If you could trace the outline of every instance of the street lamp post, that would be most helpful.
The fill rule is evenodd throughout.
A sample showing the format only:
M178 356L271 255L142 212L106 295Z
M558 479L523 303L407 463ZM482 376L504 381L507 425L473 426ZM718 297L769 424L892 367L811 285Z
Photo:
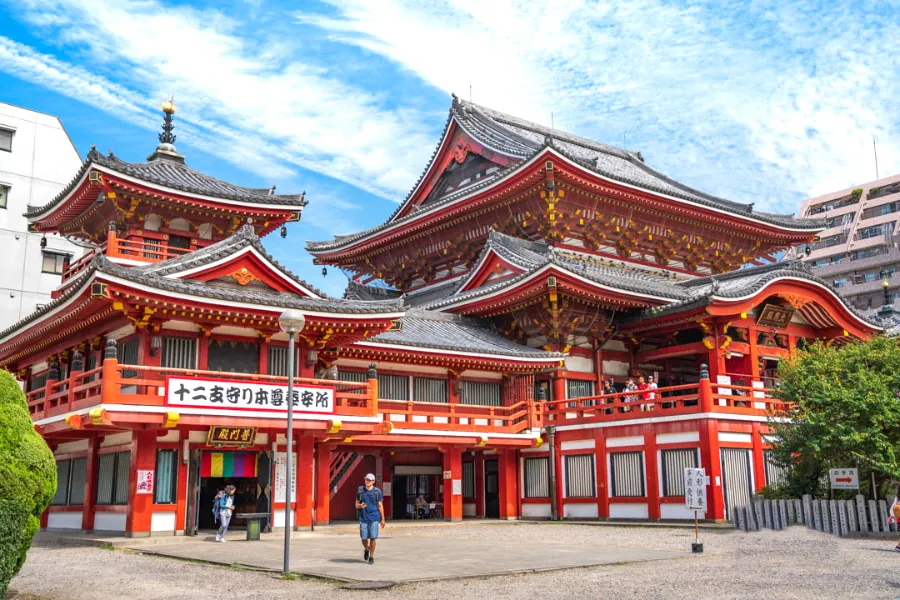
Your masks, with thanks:
M279 316L279 324L281 329L289 335L288 358L287 425L286 439L287 449L286 453L285 504L285 528L283 573L289 573L291 528L291 507L292 455L293 403L294 371L294 350L296 334L303 330L305 323L305 317L301 312L295 309L287 309Z

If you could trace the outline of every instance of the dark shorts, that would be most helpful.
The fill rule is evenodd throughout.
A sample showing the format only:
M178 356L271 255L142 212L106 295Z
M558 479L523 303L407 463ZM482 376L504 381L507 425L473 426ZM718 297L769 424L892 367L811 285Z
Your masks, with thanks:
M377 521L369 522L361 521L359 522L360 528L360 535L361 539L377 539L379 531L379 522Z

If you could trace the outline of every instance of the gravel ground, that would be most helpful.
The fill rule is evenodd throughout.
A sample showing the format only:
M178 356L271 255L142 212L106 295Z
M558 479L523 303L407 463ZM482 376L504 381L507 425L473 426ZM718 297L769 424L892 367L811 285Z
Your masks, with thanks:
M332 597L353 600L381 593L397 599L464 598L521 599L525 597L564 598L731 599L746 598L813 599L829 598L900 599L900 554L893 552L894 540L840 539L795 527L779 532L747 533L731 531L701 531L706 554L670 560L537 573L412 584L395 588L388 592L364 592L340 590L337 583L314 580L283 581L277 576L96 548L36 547L30 551L24 570L12 581L10 596L19 600L200 599L228 597L252 599L298 599ZM632 548L688 550L694 534L691 530L521 523L472 525L463 527L392 527L391 535L435 536L490 540L515 540L524 544L557 543Z

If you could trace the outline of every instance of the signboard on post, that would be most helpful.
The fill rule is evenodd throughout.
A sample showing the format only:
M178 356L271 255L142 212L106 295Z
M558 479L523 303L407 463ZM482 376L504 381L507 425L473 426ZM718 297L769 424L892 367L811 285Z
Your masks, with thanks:
M859 489L858 468L840 468L838 469L830 469L829 474L831 489Z
M704 468L684 468L685 486L685 501L686 507L690 510L706 512L706 494L707 480Z

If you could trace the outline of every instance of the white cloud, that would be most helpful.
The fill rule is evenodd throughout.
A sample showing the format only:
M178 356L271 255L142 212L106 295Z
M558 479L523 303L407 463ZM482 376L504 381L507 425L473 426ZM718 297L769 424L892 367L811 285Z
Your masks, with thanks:
M760 208L792 212L799 196L822 193L874 178L871 139L878 136L882 175L900 167L900 149L892 139L898 128L894 86L898 73L897 15L857 5L851 9L806 2L727 2L704 5L674 5L658 0L634 0L612 3L573 0L564 2L448 0L429 4L406 0L331 0L340 15L329 18L303 13L297 19L330 30L335 39L384 55L439 88L466 96L471 83L476 102L547 124L553 110L557 127L620 146L625 135L630 148L641 147L650 164L700 188L738 200L755 201Z
M274 159L322 173L398 201L420 171L422 156L434 143L432 136L420 132L428 128L400 107L389 107L383 100L319 66L293 60L281 40L267 41L264 36L246 37L239 24L217 11L199 11L185 7L164 7L153 0L110 3L93 0L60 0L25 4L24 17L50 35L71 55L85 58L91 71L43 55L43 65L55 65L58 71L78 71L84 80L98 79L100 74L112 72L139 95L117 85L120 97L128 100L128 111L106 101L98 106L126 119L159 101L147 102L175 93L181 121L205 133L213 150L222 157L235 152L251 162L250 167L269 175L288 175L283 166L261 164ZM62 77L46 77L42 83L76 98L81 82ZM10 64L15 68L23 62L19 59Z

